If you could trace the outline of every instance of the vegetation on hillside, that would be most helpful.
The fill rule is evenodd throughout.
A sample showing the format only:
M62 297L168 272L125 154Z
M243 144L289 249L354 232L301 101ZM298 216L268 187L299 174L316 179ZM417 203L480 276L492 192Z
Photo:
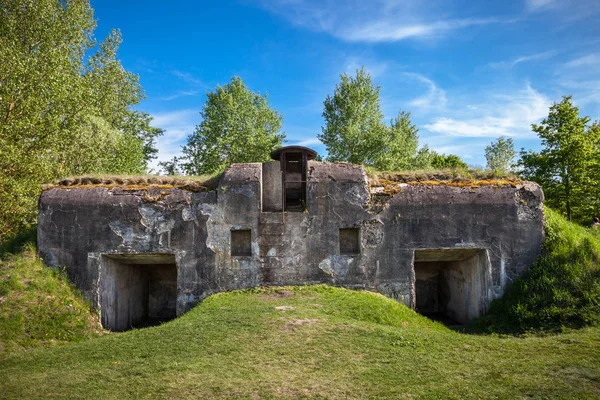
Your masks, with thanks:
M4 253L0 261L0 353L14 351L18 349L78 341L99 335L102 331L97 315L90 311L90 307L61 271L46 267L36 254L34 246L30 242L16 255Z
M544 253L522 277L518 278L501 299L493 302L488 315L477 321L476 326L487 332L502 332L517 333L546 331L553 332L560 331L566 328L577 328L585 326L600 326L600 230L592 228L585 228L569 222L557 212L546 208L546 237Z
M3 398L179 398L452 398L469 399L492 398L594 398L600 391L600 360L597 356L600 329L592 328L568 334L547 337L509 338L459 334L421 316L395 301L377 294L320 286L255 289L213 295L182 317L160 326L104 336L93 340L45 349L10 354L0 359L0 383Z

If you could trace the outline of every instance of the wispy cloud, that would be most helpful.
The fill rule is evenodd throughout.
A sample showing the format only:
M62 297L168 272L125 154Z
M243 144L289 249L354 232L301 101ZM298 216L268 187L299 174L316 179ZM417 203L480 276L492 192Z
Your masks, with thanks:
M559 6L561 2L560 0L526 0L525 5L526 9L530 11L540 11L555 8Z
M167 161L180 154L181 150L181 146L185 143L186 138L194 131L196 125L202 120L197 110L188 109L165 112L157 113L152 114L153 120L151 125L164 129L165 133L157 139L157 148L159 149L158 158L152 161L150 167L158 171L158 163L162 161Z
M374 80L385 74L389 71L389 65L387 62L376 60L370 58L366 59L361 59L357 57L351 57L346 60L344 69L347 74L354 75L356 71L364 67L365 69Z
M600 13L600 3L596 0L579 0L575 1L569 0L525 0L525 10L530 13L538 13L553 14L560 19L570 23L595 16L596 14Z
M169 101L182 97L191 96L195 96L201 93L198 91L192 90L190 91L180 91L175 93L175 94L164 97L161 98L161 100Z
M343 27L334 35L348 41L367 42L392 42L415 38L433 38L445 35L452 31L473 26L478 26L502 22L498 19L494 18L475 19L469 18L467 19L459 19L418 23L413 23L399 24L393 21L378 21L363 25L345 28Z
M535 61L545 60L555 56L558 52L554 50L553 50L532 54L531 55L521 56L509 61L495 62L488 64L491 68L512 68L521 63Z
M443 108L447 102L446 92L438 87L432 80L418 73L410 73L406 72L402 74L408 78L419 82L428 88L425 94L408 102L409 106L427 111Z
M177 70L173 70L172 69L171 74L179 78L180 78L186 82L194 85L197 86L205 88L209 88L209 86L205 84L202 80L193 75L193 74Z
M569 68L576 68L589 66L593 66L600 70L600 53L596 53L594 54L589 54L575 59L564 64L564 67Z
M304 146L308 147L316 145L320 145L323 143L317 138L306 138L306 139L295 141L293 140L288 143L290 145Z
M448 3L440 0L420 1L408 1L400 2L392 0L375 0L363 2L353 2L350 8L332 0L254 0L262 7L289 20L293 24L329 34L345 41L354 42L393 42L411 39L425 38L429 39L442 37L453 31L471 27L512 21L491 17L472 17L466 18L452 17L436 18L432 16L451 15L453 11Z
M475 108L466 108L460 117L443 117L435 119L430 123L423 126L429 131L446 135L458 137L488 137L509 136L525 138L536 136L531 132L530 125L537 122L546 116L551 102L546 96L538 92L528 84L524 89L513 95L497 95Z

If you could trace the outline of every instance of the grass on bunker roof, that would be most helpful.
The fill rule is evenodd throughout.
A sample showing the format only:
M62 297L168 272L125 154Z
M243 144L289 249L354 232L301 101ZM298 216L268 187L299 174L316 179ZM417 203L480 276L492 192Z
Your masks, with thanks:
M600 394L600 328L591 328L545 337L510 337L466 335L452 331L419 315L402 305L380 295L319 285L302 287L265 288L223 293L212 296L185 315L161 326L102 336L88 341L13 353L0 358L0 392L3 398L364 398L597 398Z
M430 169L401 171L378 171L367 168L370 186L383 186L396 185L402 183L428 185L435 186L442 185L464 187L497 186L495 187L508 186L515 186L523 181L515 174L510 172L500 173L495 171L479 169L469 170L458 168Z
M162 189L177 188L195 192L204 191L209 191L215 189L221 174L194 176L169 176L147 175L122 175L100 174L89 174L87 175L69 177L59 180L53 184L44 185L44 190L55 188L80 188L103 187L113 188L114 187L122 187L127 190L141 190L153 187Z

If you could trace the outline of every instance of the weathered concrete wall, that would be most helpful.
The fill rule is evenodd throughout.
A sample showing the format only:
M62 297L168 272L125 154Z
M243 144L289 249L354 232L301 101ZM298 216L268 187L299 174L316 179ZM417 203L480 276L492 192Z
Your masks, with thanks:
M95 305L99 306L98 291L100 260L103 254L169 253L174 255L177 267L177 316L211 293L266 284L284 285L322 282L349 287L360 287L378 291L411 306L415 304L414 254L416 249L446 249L469 248L486 250L491 268L487 295L477 307L477 313L485 312L489 299L500 296L504 287L524 271L540 253L543 237L542 192L536 184L525 183L517 187L494 187L468 188L401 184L399 192L382 205L373 206L367 176L362 168L356 165L309 162L307 178L307 212L264 212L266 188L278 185L272 180L279 172L277 163L235 164L224 173L215 192L191 193L179 189L126 192L120 188L50 189L41 194L39 215L39 249L48 264L66 266L70 277ZM360 248L358 254L340 254L340 228L359 228ZM232 255L231 230L250 230L251 255ZM274 195L271 207L278 207Z
M267 212L273 212L282 211L282 174L279 161L263 162L262 168L263 190L263 198L262 211Z

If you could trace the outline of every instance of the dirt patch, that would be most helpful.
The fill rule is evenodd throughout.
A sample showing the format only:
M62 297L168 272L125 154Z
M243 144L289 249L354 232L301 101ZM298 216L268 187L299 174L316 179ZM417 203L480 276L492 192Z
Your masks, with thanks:
M295 319L291 320L288 320L285 325L284 327L287 329L292 329L298 326L307 325L313 325L315 324L320 320L316 319Z
M282 291L278 291L270 293L265 293L260 295L261 300L279 300L283 298L289 298L294 296L296 294L292 291L288 290L280 290Z
M276 310L285 311L291 311L295 310L295 307L289 306L276 306L275 308Z

